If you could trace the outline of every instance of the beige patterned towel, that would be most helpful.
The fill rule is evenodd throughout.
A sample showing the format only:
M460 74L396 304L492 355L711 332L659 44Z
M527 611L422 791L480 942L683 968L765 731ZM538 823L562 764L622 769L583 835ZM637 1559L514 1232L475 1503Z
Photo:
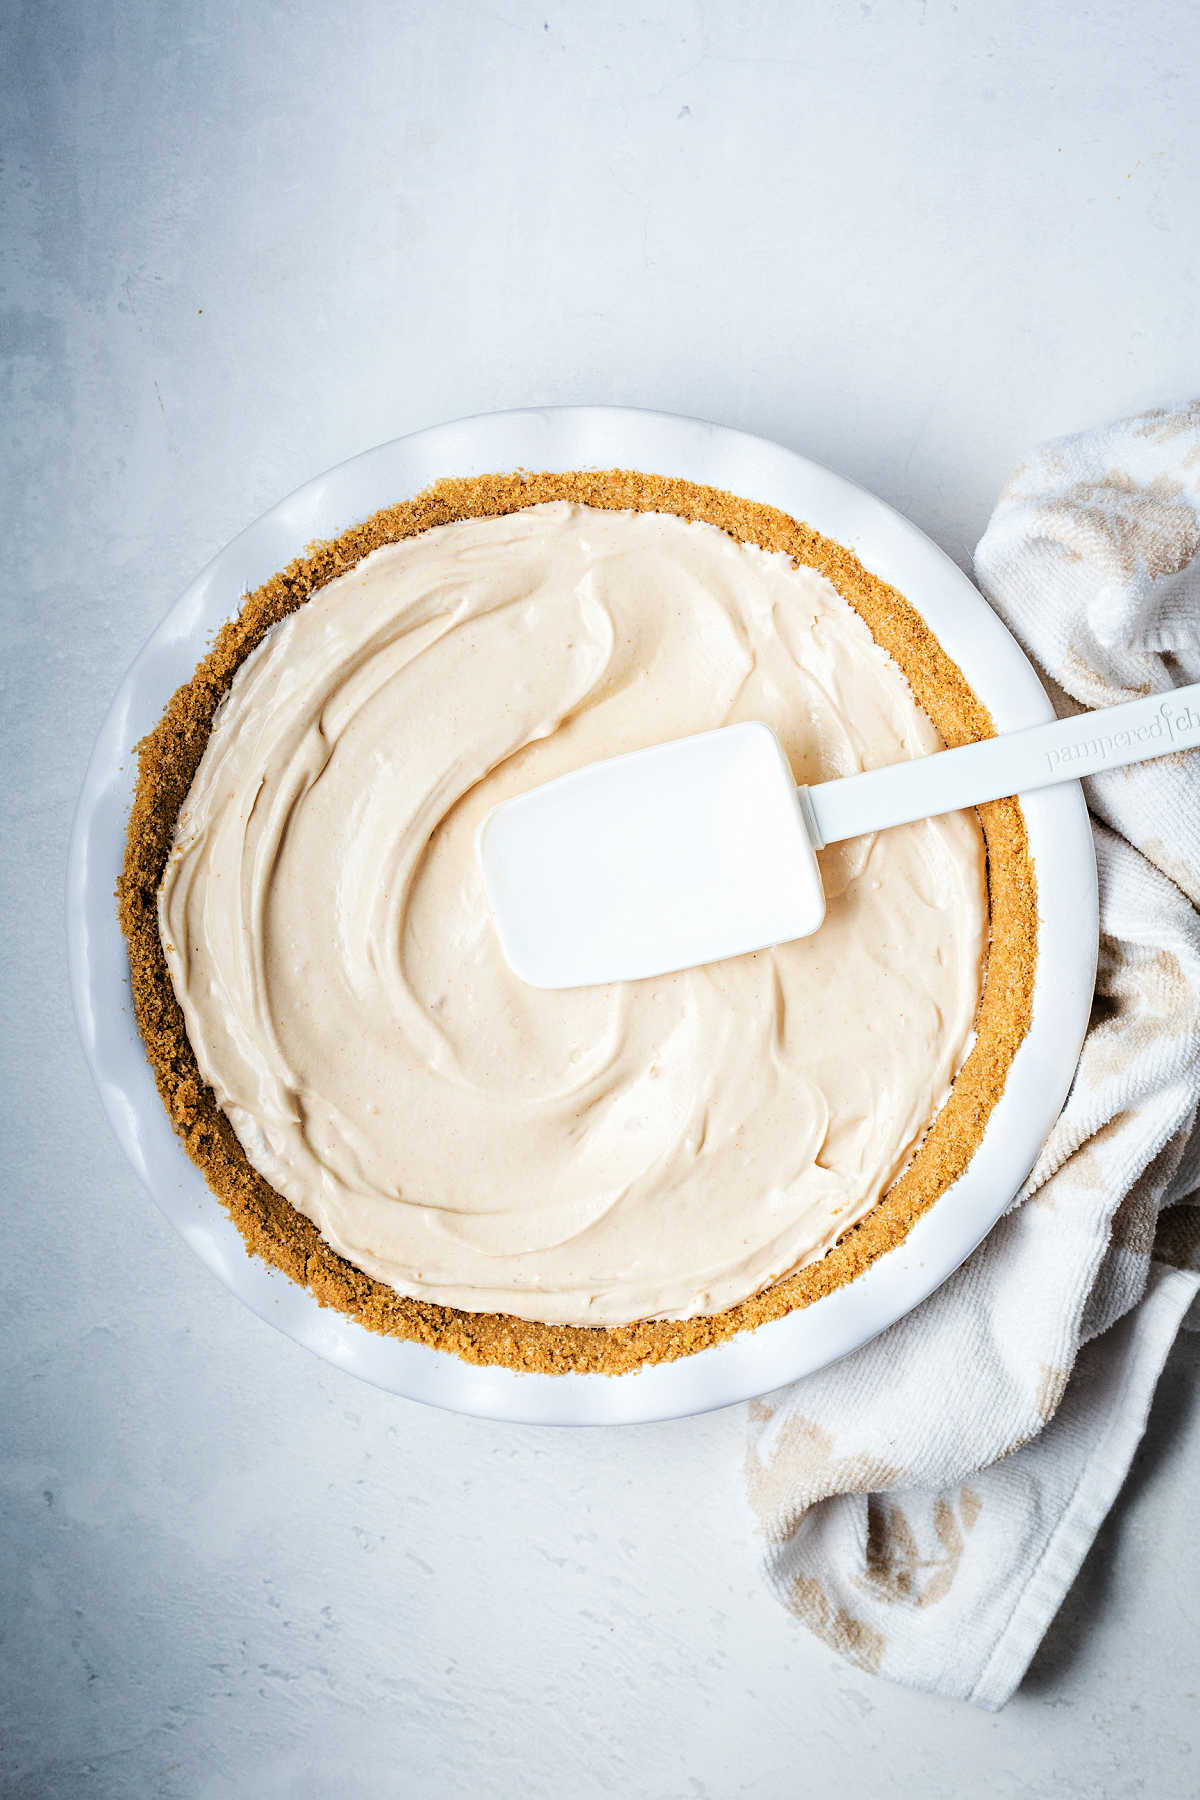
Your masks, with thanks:
M1165 1357L1200 1282L1200 750L1085 781L1096 830L1102 931L1096 1001L1074 1088L1027 1184L995 1231L960 1271L919 1309L861 1351L751 1408L746 1492L765 1545L766 1574L785 1607L836 1652L873 1673L996 1708L1013 1693L1128 1470ZM1037 664L1062 714L1200 679L1200 405L1149 414L1044 446L1012 475L975 556L978 583Z

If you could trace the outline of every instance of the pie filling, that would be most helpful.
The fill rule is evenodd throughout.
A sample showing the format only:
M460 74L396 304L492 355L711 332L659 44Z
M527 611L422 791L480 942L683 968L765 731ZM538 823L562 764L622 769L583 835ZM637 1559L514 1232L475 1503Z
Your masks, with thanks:
M476 827L494 803L599 758L742 720L762 719L776 730L798 780L810 783L933 752L942 742L896 666L823 574L666 513L601 510L560 500L499 517L464 519L377 549L272 628L235 674L180 815L158 898L162 946L198 1064L252 1164L340 1255L399 1293L463 1310L590 1327L693 1317L726 1309L823 1254L876 1204L912 1157L970 1047L989 928L983 844L974 812L906 825L821 852L828 916L813 938L666 977L568 992L532 990L510 972L495 937L474 854Z

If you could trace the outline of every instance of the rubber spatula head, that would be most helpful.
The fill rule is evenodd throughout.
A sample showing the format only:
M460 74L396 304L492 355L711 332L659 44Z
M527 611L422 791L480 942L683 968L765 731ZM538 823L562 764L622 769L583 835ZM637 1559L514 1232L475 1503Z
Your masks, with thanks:
M773 731L762 723L744 723L644 749L587 766L496 806L480 827L477 853L503 951L514 972L532 986L553 989L643 978L771 946L815 931L825 915L820 873L794 778Z

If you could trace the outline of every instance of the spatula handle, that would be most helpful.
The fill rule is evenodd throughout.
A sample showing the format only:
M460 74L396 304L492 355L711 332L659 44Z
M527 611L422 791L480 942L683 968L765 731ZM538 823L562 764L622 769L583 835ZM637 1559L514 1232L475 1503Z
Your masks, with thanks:
M1171 691L1037 726L799 790L816 847L1005 796L1033 790L1200 745L1200 682Z

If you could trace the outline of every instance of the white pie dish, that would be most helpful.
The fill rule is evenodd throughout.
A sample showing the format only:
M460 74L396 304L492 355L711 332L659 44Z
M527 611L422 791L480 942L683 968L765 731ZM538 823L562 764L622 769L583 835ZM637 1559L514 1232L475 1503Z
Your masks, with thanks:
M448 424L376 448L315 479L272 509L217 556L177 603L130 670L108 715L88 769L71 843L67 900L71 978L81 1034L108 1115L129 1158L156 1199L204 1261L257 1313L331 1361L404 1396L484 1416L547 1423L621 1423L691 1414L771 1390L854 1349L908 1311L948 1276L994 1224L1023 1180L1067 1093L1086 1026L1094 981L1098 929L1092 837L1077 783L1029 796L1023 803L1039 886L1039 949L1032 1024L968 1170L897 1246L851 1283L803 1309L692 1356L620 1376L518 1374L504 1367L473 1367L442 1351L370 1333L247 1253L236 1229L169 1127L134 1023L125 948L113 903L135 770L132 748L205 653L214 630L239 607L242 597L318 538L326 538L439 478L523 467L559 470L624 466L712 485L781 508L856 551L870 571L897 586L920 611L1004 731L1050 718L1053 710L1023 653L961 571L912 525L864 491L777 445L701 422L622 409L572 408L489 415Z

